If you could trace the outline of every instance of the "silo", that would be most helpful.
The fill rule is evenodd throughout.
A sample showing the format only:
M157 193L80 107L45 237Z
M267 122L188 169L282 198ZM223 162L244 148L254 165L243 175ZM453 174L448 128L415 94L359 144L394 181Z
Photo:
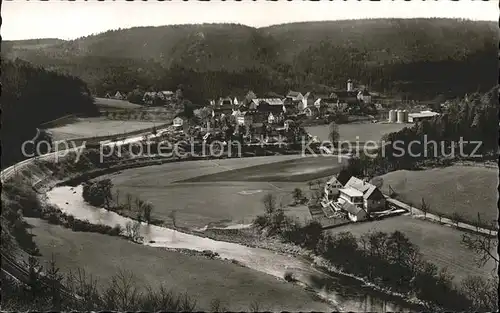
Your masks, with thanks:
M396 113L397 111L396 115L397 113L397 123L403 123L404 121L404 114L403 110L397 110Z
M394 110L390 110L389 112L389 116L388 121L391 123L395 123L396 121L396 111Z
M408 112L407 110L403 110L403 123L408 123Z

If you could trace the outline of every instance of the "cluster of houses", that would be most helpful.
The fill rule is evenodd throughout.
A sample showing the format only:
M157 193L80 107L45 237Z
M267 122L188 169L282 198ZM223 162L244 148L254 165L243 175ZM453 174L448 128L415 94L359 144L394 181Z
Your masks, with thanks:
M172 91L148 91L143 94L142 98L142 102L147 105L154 105L155 101L159 100L163 102L161 103L168 104L175 99L175 93ZM127 100L127 93L118 91L113 95L109 93L106 94L105 97L120 100Z
M332 177L324 186L323 194L324 196L321 202L325 214L329 211L344 213L351 221L355 222L363 220L377 212L386 211L386 201L385 197L378 187L368 182L352 176L345 185L340 184L336 177Z
M303 93L296 91L289 91L287 95L283 96L273 93L268 94L266 97L258 97L251 91L242 99L238 100L238 97L226 97L210 101L210 106L212 109L212 116L217 117L229 115L235 116L239 125L249 125L266 121L270 124L283 123L287 116L292 116L317 117L326 115L329 112L337 110L349 112L349 108L372 104L372 97L366 89L355 89L352 81L348 80L346 90L340 90L333 92L328 95L315 94L311 92Z

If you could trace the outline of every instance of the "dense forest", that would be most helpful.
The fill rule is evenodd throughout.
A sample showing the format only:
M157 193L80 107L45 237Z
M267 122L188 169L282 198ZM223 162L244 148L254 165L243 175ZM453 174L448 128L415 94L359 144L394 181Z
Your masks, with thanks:
M449 19L368 19L325 22L292 23L257 29L237 24L213 24L142 27L114 30L69 41L51 40L2 42L2 55L11 58L21 58L42 66L80 77L87 82L92 93L102 95L108 91L157 88L174 90L179 83L186 85L194 103L229 94L245 94L250 88L258 93L272 91L283 94L289 89L310 90L321 92L344 86L348 77L360 84L369 85L371 89L389 94L402 95L418 100L430 100L441 94L449 98L469 92L486 91L497 83L497 53L498 31L496 23Z
M36 129L42 123L70 114L79 114L92 115L98 113L85 83L78 78L60 74L36 67L24 61L19 60L13 61L1 60L2 101L1 105L2 113L2 125L1 129L2 145L2 168L22 159L21 145L24 141L32 140L37 133ZM28 145L26 149L32 149L32 145Z

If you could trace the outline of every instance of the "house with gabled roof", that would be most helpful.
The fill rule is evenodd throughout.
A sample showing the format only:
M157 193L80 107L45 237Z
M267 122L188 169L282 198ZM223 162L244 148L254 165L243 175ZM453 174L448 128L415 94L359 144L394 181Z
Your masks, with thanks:
M352 176L346 184L345 184L344 188L358 190L362 195L362 206L368 213L373 212L379 211L385 209L385 198L382 192L374 185L370 183ZM342 194L342 189L340 191Z
M368 217L371 213L385 210L386 206L385 198L381 191L374 185L365 181L352 176L343 187L336 177L332 177L327 183L324 188L325 200L329 202L335 211L342 211L347 213L349 219L354 222L362 220Z

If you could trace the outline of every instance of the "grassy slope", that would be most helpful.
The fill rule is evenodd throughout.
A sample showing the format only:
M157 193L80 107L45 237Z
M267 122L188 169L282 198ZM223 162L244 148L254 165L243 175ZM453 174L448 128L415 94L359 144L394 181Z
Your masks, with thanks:
M497 211L496 204L498 200L497 190L498 182L498 170L479 167L459 166L449 166L451 167L433 169L422 171L398 171L389 173L383 176L384 182L384 191L387 191L389 185L398 193L401 200L415 205L419 207L423 196L426 202L431 206L430 211L438 213L448 215L458 212L469 221L477 221L477 213L481 213L481 220L487 222L497 219Z
M324 304L313 299L311 295L298 286L278 281L273 277L227 262L212 260L197 256L189 256L176 252L134 244L124 239L92 233L74 232L30 217L29 223L33 225L33 233L37 244L44 253L42 259L47 262L53 253L63 272L81 267L104 283L121 268L133 271L139 285L147 284L154 287L162 283L169 289L179 292L186 292L198 302L197 310L210 310L210 302L216 298L221 300L228 310L239 311L248 310L251 303L257 300L262 310L272 310L307 311L312 310L321 311L330 309Z
M340 140L353 141L359 140L361 142L372 140L373 141L379 141L384 134L396 132L406 127L413 125L392 123L390 124L368 123L353 123L351 124L344 124L338 125ZM328 140L329 126L327 125L321 125L319 126L306 127L306 130L313 136L317 136L321 140Z
M468 250L460 244L462 232L452 228L406 216L399 216L382 220L343 226L329 230L330 233L334 234L343 231L349 231L358 237L370 231L392 232L398 230L404 233L409 238L411 242L419 246L424 258L435 264L440 268L447 267L450 273L455 276L455 283L469 275L480 275L486 277L490 276L494 267L494 263L489 263L480 269L475 262L475 253Z
M229 181L274 182L304 182L315 179L330 176L339 172L341 167L342 160L335 156L319 156L315 157L303 157L298 159L285 161L277 163L260 165L208 175L196 177L182 181L183 182L206 182Z
M271 192L278 196L278 200L287 205L292 202L291 191L297 186L305 191L307 187L303 182L297 183L276 183L271 179L264 178L260 180L250 181L245 167L255 165L251 168L261 167L263 173L270 173L270 169L274 169L275 173L290 161L277 162L281 160L296 160L295 164L302 161L298 156L281 156L279 157L262 157L243 159L232 159L208 161L198 161L166 164L157 166L127 170L112 176L113 183L120 193L120 203L126 203L126 192L145 200L151 201L155 208L152 213L152 217L170 222L169 214L173 210L177 210L177 225L187 227L202 227L210 223L226 222L230 221L238 223L250 223L255 216L264 212L261 200L266 193ZM175 183L179 180L197 180L199 175L210 174L219 174L239 177L237 181L228 182L224 179L210 179L210 176L202 176L207 180L200 182L191 182ZM309 217L309 213L306 207L285 208L288 215L295 216L302 220ZM322 158L315 158L318 162Z

